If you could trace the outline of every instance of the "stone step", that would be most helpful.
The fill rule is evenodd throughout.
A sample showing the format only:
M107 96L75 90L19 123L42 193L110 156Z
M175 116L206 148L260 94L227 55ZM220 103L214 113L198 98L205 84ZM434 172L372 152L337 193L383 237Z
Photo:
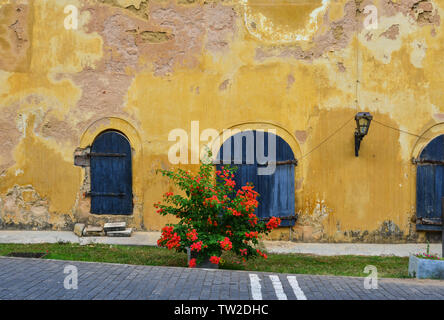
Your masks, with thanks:
M105 232L116 231L124 231L126 228L126 222L115 222L111 223L105 223L103 228Z
M103 228L99 226L88 226L84 228L83 232L83 236L103 236L104 234Z
M85 224L80 223L76 223L74 227L74 234L75 234L80 237L83 235L83 232L85 228Z
M120 231L110 231L106 232L106 235L110 237L130 237L132 233L132 228L127 228L127 229Z

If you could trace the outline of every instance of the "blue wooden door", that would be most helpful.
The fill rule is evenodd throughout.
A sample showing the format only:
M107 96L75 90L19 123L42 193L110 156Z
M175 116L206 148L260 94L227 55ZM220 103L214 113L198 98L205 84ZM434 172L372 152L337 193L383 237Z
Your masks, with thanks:
M93 143L91 150L91 213L100 214L131 214L133 209L132 198L132 172L131 147L127 138L121 133L114 131L107 131L100 134Z
M287 217L295 215L294 161L294 155L289 145L281 138L271 133L265 132L250 131L238 133L225 141L219 152L218 159L224 162L238 167L237 171L235 175L236 190L248 182L253 183L255 189L259 194L259 205L256 211L256 215L261 218L267 218L273 216ZM261 170L264 170L267 166L262 159L257 157L259 147L259 154L270 155L269 144L269 134L275 142L275 159L271 161L275 163L275 171L271 174L261 174ZM286 219L281 221L281 226L285 226L294 225L294 220L290 219Z
M439 224L441 221L442 207L441 200L444 196L444 135L441 135L430 142L421 153L418 160L417 173L417 184L416 188L417 194L417 208L416 212L417 220L417 230L442 230Z

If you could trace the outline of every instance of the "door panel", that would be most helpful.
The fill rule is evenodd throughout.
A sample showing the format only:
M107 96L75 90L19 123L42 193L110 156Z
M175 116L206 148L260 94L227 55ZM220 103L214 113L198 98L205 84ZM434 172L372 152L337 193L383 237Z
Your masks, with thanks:
M417 216L421 218L428 218L434 215L433 214L435 203L435 173L434 166L430 165L423 165L417 167Z
M98 214L132 214L132 187L131 148L129 143L125 136L118 132L112 131L108 131L99 135L94 142L91 151L91 212Z
M229 160L233 165L239 167L235 175L236 189L237 190L248 182L253 183L257 192L259 193L259 205L256 211L256 215L261 218L265 218L273 216L293 216L295 211L294 164L283 164L277 165L273 174L267 175L262 175L258 174L258 168L265 168L264 159L258 159L257 154L257 150L266 157L270 154L269 135L271 135L271 141L275 140L275 159L271 161L281 161L294 160L294 155L290 147L283 139L268 132L263 132L252 131L239 133L237 135L243 135L241 144L234 141L241 141L239 136L234 136L228 139L221 148L219 152L218 159L223 160ZM248 151L254 154L254 164L249 164ZM253 146L248 150L246 142L253 137ZM229 149L231 153L225 159L224 155ZM291 221L285 225L292 225L295 221ZM222 165L218 165L219 170ZM241 162L243 164L235 164Z
M442 205L441 200L444 195L444 135L441 135L430 142L424 149L418 159L416 192L417 196L417 207L416 211L417 221L417 230L441 230L442 218L441 219Z
M434 197L433 212L432 212L430 217L438 219L441 218L441 208L442 204L441 203L441 199L444 195L443 190L443 172L444 166L434 166Z

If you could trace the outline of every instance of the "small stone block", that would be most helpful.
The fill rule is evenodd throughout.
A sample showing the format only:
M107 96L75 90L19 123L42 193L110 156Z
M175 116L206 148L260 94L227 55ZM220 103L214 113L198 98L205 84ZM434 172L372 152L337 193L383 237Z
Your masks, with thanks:
M85 228L85 224L80 223L76 223L78 224L75 224L74 228L74 232L77 236L81 237L83 234L83 232Z
M90 153L90 148L81 149L83 148L77 148L74 153L74 165L76 166L85 167L89 167L90 165L90 158L88 155L89 151Z
M113 223L105 223L104 227L103 228L105 232L116 231L124 231L126 228L126 222L115 222Z
M83 234L85 236L100 236L104 235L103 230L103 228L99 226L88 226L84 229Z
M105 234L110 237L130 237L132 232L132 228L128 228L122 231L109 231Z

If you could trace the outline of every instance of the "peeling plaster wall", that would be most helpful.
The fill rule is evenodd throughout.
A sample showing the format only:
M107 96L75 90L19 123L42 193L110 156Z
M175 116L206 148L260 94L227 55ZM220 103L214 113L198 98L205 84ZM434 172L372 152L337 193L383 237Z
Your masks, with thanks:
M190 121L199 121L200 129L213 128L219 130L253 123L285 129L298 157L308 153L359 111L370 111L377 120L392 127L433 138L444 131L427 130L444 121L444 60L443 0L284 0L268 5L258 0L48 0L44 1L0 0L0 228L71 229L74 222L100 223L123 218L106 216L98 217L89 213L89 199L83 196L88 184L88 169L73 166L73 154L77 147L86 147L101 130L113 128L132 136L134 170L135 214L126 220L135 229L158 230L172 219L156 215L152 205L172 186L154 172L158 168L168 168L169 132L178 127L190 132ZM414 230L416 169L411 163L418 138L374 123L362 145L359 158L354 157L353 139L354 123L350 121L328 141L300 161L296 173L296 206L300 219L291 232L292 240L386 242L424 241L425 235ZM73 3L79 10L79 28L66 31L64 7ZM367 4L378 7L378 29L367 30L363 24ZM289 229L280 229L270 236L275 239L289 238ZM181 165L194 171L197 166Z

